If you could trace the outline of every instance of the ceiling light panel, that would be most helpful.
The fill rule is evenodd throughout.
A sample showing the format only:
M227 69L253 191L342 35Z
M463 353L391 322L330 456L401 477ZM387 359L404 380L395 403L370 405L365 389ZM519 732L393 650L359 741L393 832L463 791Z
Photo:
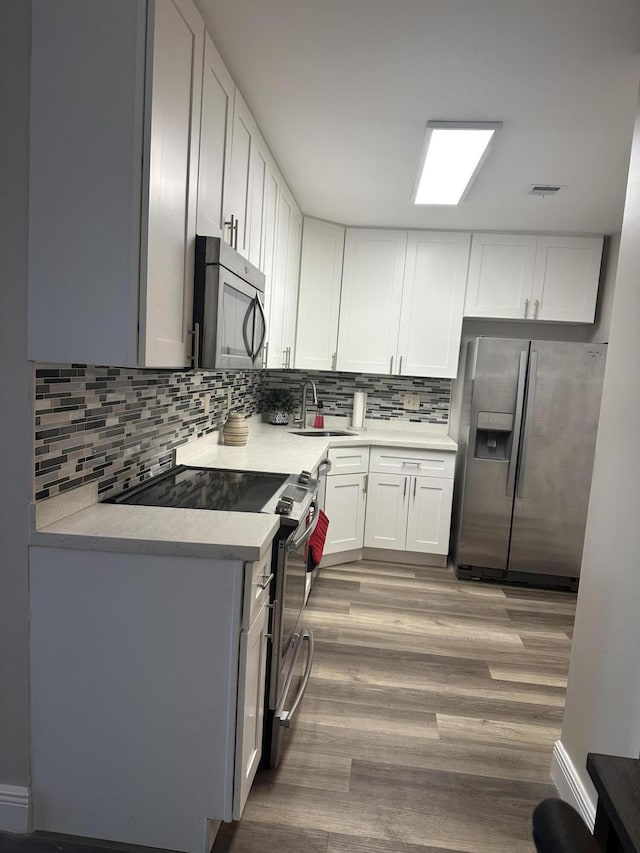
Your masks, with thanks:
M430 121L427 126L424 143L420 175L413 200L415 204L444 205L456 205L464 198L487 155L496 130L502 127L502 122L456 122Z

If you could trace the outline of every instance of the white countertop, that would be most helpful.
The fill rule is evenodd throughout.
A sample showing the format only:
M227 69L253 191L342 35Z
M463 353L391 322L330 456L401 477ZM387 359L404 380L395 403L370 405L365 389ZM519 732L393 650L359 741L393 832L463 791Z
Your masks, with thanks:
M219 559L258 560L266 553L280 524L279 516L273 515L97 503L97 486L90 484L74 491L36 504L30 543L39 546L179 556L195 556ZM179 448L176 453L176 463L196 466L290 474L314 469L326 455L328 448L353 445L396 446L456 452L457 446L441 427L402 424L400 428L389 429L370 422L366 430L346 437L300 436L292 434L295 426L270 426L258 416L249 419L249 438L246 447L222 446L219 433L213 433ZM327 419L325 428L344 429L335 419Z
M275 426L262 422L259 416L248 419L249 433L247 445L239 447L226 446L220 443L219 433L213 433L176 450L177 463L196 466L281 473L297 473L302 470L313 470L325 456L329 447L342 447L351 445L394 446L455 452L458 445L447 435L445 427L411 424L403 428L388 428L378 425L381 421L368 421L366 430L347 436L301 436L293 434L295 426ZM325 419L325 428L349 430L342 419Z

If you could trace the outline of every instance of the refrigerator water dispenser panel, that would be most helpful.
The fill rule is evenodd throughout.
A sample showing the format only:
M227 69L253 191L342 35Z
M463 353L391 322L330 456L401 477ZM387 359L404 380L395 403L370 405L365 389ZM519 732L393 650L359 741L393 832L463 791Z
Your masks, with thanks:
M511 413L492 412L480 411L477 416L475 444L474 457L480 459L507 461L510 457L512 439L513 423L514 419Z

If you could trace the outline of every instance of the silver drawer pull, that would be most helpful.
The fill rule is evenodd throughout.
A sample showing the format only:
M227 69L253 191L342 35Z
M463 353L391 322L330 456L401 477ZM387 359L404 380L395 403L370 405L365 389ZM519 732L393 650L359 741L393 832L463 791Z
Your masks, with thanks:
M263 583L256 583L256 587L260 589L265 590L269 586L271 582L274 578L274 572L269 575L260 575L261 578L266 578Z
M420 468L421 464L420 462L415 462L402 460L402 465L408 467L416 467Z

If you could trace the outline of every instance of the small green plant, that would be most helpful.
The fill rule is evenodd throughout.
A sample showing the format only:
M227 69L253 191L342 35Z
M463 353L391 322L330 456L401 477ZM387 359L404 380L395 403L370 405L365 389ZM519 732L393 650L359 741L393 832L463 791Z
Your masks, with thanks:
M297 404L295 396L289 389L283 388L274 388L268 390L265 397L265 410L268 412L277 412L294 413Z

